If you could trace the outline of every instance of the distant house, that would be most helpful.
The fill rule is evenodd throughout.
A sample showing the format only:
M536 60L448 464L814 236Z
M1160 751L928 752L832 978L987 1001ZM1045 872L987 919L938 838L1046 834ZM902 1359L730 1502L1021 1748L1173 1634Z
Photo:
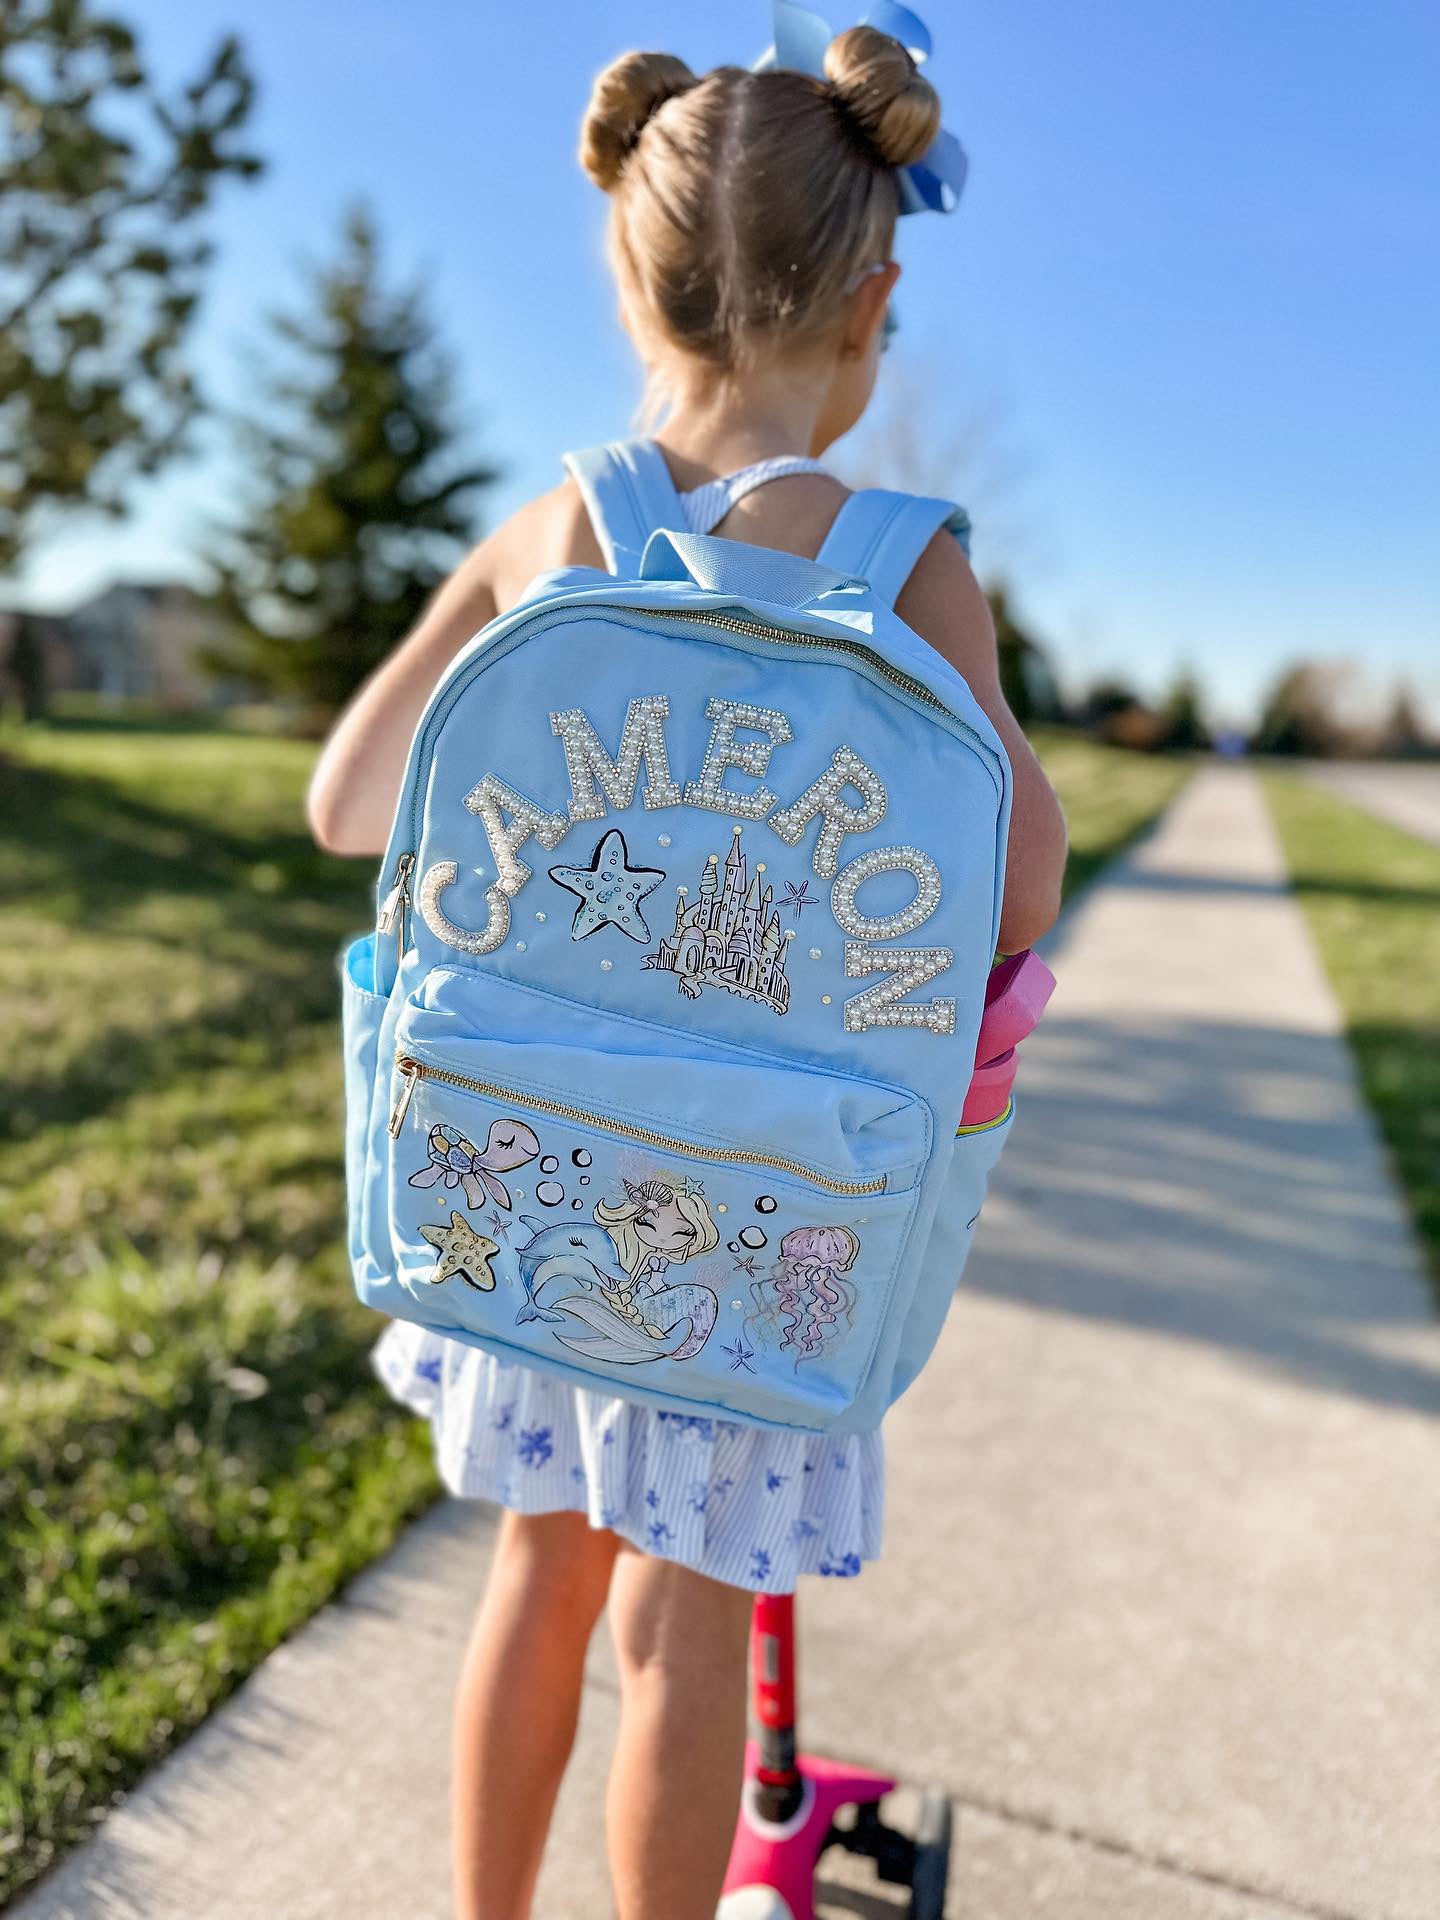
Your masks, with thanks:
M226 622L203 597L181 582L117 582L64 615L35 616L16 611L0 616L0 656L13 656L16 631L22 622L43 654L45 683L49 692L88 692L114 704L134 702L176 710L222 707L235 697L235 690L206 671L201 660L207 649L223 646L230 632Z
M227 690L201 667L201 657L207 648L222 647L229 635L228 625L205 599L181 583L119 582L67 614L62 624L89 677L90 689L114 701L135 701L172 708L191 708L226 704Z

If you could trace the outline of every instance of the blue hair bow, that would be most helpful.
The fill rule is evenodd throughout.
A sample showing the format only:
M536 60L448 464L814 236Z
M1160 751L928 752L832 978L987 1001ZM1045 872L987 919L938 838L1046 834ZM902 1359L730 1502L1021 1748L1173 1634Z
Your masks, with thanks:
M965 153L955 136L942 130L920 160L897 170L901 214L928 211L950 213L956 210L969 168ZM757 64L757 69L782 69L803 72L824 79L824 54L833 37L829 24L819 13L795 0L774 0L774 42ZM871 26L899 41L919 66L932 54L931 34L915 12L893 0L875 0L857 24Z

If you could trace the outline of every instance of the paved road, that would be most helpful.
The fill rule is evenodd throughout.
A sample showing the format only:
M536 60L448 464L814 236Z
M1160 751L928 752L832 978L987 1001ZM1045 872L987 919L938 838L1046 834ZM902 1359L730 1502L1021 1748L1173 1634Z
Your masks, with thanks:
M1440 846L1440 764L1313 762L1304 767L1309 777L1379 818Z
M1028 1048L1023 1120L987 1210L987 1231L934 1362L890 1419L889 1556L856 1583L806 1583L803 1693L811 1744L945 1784L959 1807L950 1913L963 1920L1430 1920L1440 1911L1440 1338L1417 1260L1250 774L1221 768L1198 777L1160 832L1094 894L1066 928L1054 1014ZM483 1512L439 1508L288 1646L27 1903L20 1920L445 1920L447 1699L492 1535ZM587 1920L607 1912L599 1809L615 1682L597 1640L576 1763L562 1797L537 1920ZM824 1913L878 1919L903 1910L864 1880L829 1869Z

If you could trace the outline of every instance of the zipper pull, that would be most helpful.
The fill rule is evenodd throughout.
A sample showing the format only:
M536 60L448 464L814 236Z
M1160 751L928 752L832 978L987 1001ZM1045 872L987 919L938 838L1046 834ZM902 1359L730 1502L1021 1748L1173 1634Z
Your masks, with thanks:
M389 1121L388 1128L389 1136L393 1139L399 1137L418 1082L422 1075L423 1070L419 1062L409 1057L397 1062L403 1078L402 1087Z
M380 909L377 926L379 932L386 933L395 928L397 943L397 960L403 958L405 946L405 919L409 898L409 880L415 864L415 854L408 852L399 855L392 885Z

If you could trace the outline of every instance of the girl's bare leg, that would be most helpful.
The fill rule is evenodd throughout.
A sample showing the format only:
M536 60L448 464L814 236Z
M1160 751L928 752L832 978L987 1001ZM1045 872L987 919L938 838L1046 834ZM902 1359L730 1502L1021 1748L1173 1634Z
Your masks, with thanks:
M606 1802L609 1856L620 1920L713 1920L735 1827L742 1778L746 1707L746 1654L752 1595L622 1545L611 1580L610 1612L621 1681L621 1720Z
M615 1534L591 1528L583 1515L568 1512L525 1517L505 1513L485 1597L475 1623L457 1694L452 1771L453 1851L457 1920L527 1920L557 1789L574 1741L587 1642L604 1600L619 1542Z

